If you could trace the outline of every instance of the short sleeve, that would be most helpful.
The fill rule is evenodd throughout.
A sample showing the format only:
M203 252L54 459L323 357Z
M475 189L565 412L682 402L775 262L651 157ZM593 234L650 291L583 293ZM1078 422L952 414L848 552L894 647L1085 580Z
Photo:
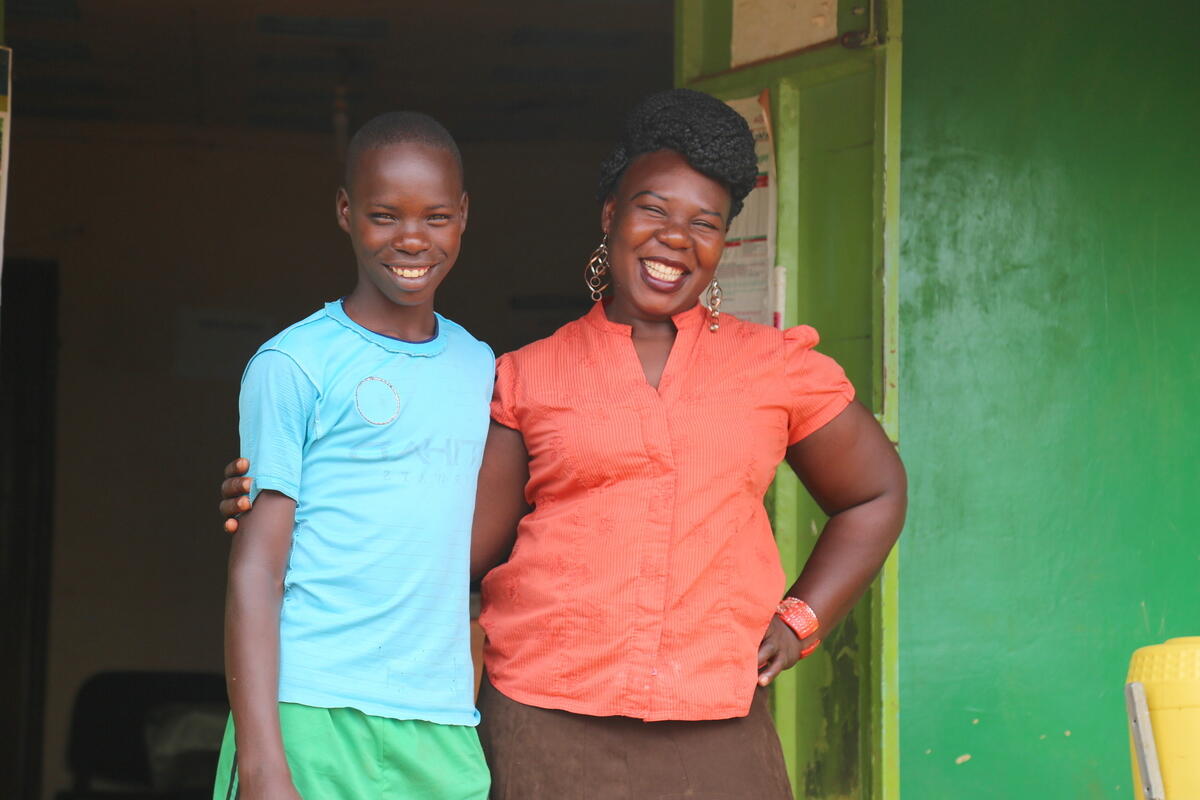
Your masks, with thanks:
M491 405L491 418L500 425L516 430L520 429L516 414L516 375L511 354L502 354L496 362L496 374Z
M813 350L820 340L817 331L809 326L797 326L784 331L785 363L786 380L790 397L788 445L794 444L819 429L843 411L855 397L855 391L841 366L835 360Z
M279 491L298 502L301 482L301 467L306 442L312 427L319 392L307 375L291 357L277 350L264 350L256 354L249 363L243 375L239 401L241 454L250 460L253 483L250 495L252 500L264 489Z

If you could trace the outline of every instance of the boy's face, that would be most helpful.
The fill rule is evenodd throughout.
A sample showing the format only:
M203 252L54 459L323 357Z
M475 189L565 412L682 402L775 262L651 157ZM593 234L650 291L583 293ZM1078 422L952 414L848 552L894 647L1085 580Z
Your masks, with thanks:
M357 262L360 289L374 290L383 299L400 306L432 305L435 291L455 263L466 224L468 199L462 187L461 172L452 154L444 149L416 142L407 142L364 151L353 169L349 186L338 191L336 207L339 226L349 234Z

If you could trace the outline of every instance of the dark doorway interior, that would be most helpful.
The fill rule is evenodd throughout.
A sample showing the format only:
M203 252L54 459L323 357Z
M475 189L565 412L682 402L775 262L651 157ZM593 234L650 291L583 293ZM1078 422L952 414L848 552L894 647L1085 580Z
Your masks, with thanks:
M332 211L345 135L377 113L399 108L427 111L447 125L462 147L471 199L470 224L454 274L438 291L438 310L502 353L548 334L589 305L582 269L601 236L595 180L627 109L641 96L672 85L673 4L668 0L535 0L515 4L468 0L432 5L347 0L107 2L11 0L4 5L4 44L13 48L14 121L5 246L11 258L52 262L59 278L58 403L20 367L13 400L56 416L39 424L5 416L44 463L4 450L21 469L5 478L50 487L49 457L56 453L52 524L48 496L6 483L4 501L24 522L14 543L38 552L4 550L5 629L4 652L19 654L2 698L24 704L0 731L23 748L3 757L41 763L40 791L13 792L0 777L0 797L50 797L73 783L68 757L76 697L95 675L113 672L219 672L222 667L222 610L227 542L213 508L221 466L237 454L237 385L246 359L265 339L353 287L356 263ZM52 321L7 286L0 315L23 346L34 347ZM25 788L37 777L23 767Z
M3 751L5 784L0 792L5 797L23 800L37 797L40 783L52 520L55 403L56 391L58 276L56 264L47 261L15 260L4 263L2 277L3 313L0 317L0 654L0 707L8 710L0 716L0 741L8 742Z

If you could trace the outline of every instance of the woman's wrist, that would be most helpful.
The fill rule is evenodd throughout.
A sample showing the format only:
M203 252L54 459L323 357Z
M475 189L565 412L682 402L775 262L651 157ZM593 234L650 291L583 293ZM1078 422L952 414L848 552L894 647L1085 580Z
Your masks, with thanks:
M806 640L819 630L820 624L816 614L806 602L794 597L787 597L777 606L776 615L793 631L800 641ZM820 644L819 638L802 649L800 655L801 660L811 654Z

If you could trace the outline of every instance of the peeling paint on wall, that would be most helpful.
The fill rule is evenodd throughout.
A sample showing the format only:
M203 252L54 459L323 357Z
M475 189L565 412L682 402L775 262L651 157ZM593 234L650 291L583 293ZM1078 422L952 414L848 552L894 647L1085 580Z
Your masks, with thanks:
M832 657L832 670L830 680L820 688L821 735L803 777L806 797L825 798L858 797L860 789L860 762L862 687L859 633L856 615L851 614L822 645Z

